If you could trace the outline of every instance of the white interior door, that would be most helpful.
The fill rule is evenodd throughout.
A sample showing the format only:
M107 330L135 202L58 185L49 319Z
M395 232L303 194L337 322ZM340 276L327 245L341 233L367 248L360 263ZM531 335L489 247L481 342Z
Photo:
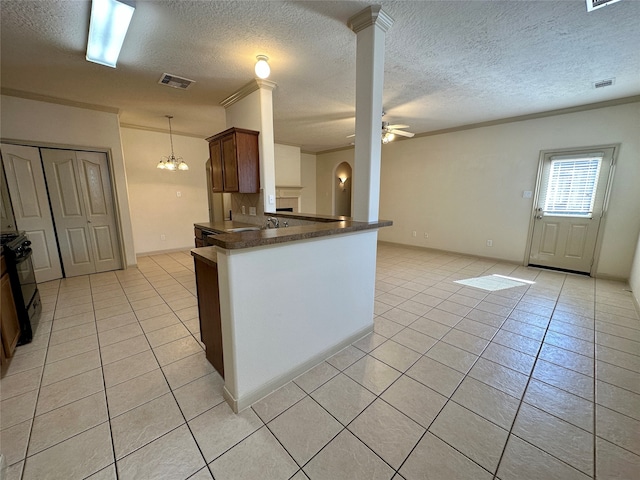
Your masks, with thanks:
M42 158L47 181L51 206L55 220L59 246L66 278L96 272L90 238L89 227L77 168L75 151L64 150L42 149Z
M114 270L121 268L121 260L109 171L107 157L105 153L78 151L76 155L78 172L85 206L96 273Z
M8 188L3 165L0 169L1 182L0 185L0 231L4 233L5 232L13 231L17 230L16 224L11 205Z
M62 273L55 232L48 200L43 171L38 148L6 144L0 146L17 228L26 232L32 244L33 255L32 259L37 283L62 278Z
M67 277L114 270L121 268L121 260L107 157L105 153L52 149L41 149L43 163L48 185L51 207L55 221L63 267Z
M598 233L604 212L605 201L613 159L614 147L602 149L561 153L546 153L543 158L542 174L539 187L537 208L534 213L534 226L531 241L529 264L590 274L594 259Z

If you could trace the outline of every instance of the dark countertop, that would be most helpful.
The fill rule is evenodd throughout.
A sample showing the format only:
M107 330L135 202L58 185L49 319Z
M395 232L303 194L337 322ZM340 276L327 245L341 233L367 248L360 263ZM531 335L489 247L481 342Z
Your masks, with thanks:
M318 223L310 225L285 227L274 229L265 229L258 231L251 231L217 235L209 237L210 244L229 250L249 248L290 242L314 238L350 233L358 231L376 229L392 225L392 221L380 220L376 222L357 222L349 220Z
M191 250L191 255L199 260L212 266L217 266L217 256L216 247L209 246L205 247L195 248Z
M266 216L286 218L296 219L309 221L322 222L350 221L352 221L352 217L340 216L335 216L312 214L297 213L287 212L265 212L264 215Z
M230 221L225 220L220 222L211 222L195 223L193 227L198 227L202 229L220 234L228 233L229 229L237 228L254 227L261 227L258 225L254 225L240 222Z

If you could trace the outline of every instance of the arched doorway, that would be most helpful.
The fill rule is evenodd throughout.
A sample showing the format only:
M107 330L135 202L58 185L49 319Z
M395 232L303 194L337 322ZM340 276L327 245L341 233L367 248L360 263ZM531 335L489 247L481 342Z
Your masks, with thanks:
M351 216L352 167L347 162L343 162L336 167L335 176L334 201L335 215Z

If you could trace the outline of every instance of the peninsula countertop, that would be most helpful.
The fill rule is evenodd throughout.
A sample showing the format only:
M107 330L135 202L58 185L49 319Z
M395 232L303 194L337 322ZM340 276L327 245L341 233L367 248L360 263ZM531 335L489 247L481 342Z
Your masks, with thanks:
M376 229L393 225L391 220L380 220L373 222L362 222L354 221L345 217L334 217L314 215L292 214L283 214L279 212L275 214L264 214L273 216L294 218L317 222L309 225L284 227L234 233L226 233L208 237L209 244L230 250L256 247L290 242L320 237L345 234L365 230ZM216 224L195 224L203 226Z

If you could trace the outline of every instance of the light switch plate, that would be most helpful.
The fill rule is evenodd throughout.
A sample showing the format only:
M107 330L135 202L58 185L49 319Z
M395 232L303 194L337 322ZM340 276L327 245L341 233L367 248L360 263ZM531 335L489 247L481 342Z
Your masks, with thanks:
M249 207L249 215L252 216L256 216L256 207Z
M271 205L275 204L275 196L273 195L269 195L269 204Z

